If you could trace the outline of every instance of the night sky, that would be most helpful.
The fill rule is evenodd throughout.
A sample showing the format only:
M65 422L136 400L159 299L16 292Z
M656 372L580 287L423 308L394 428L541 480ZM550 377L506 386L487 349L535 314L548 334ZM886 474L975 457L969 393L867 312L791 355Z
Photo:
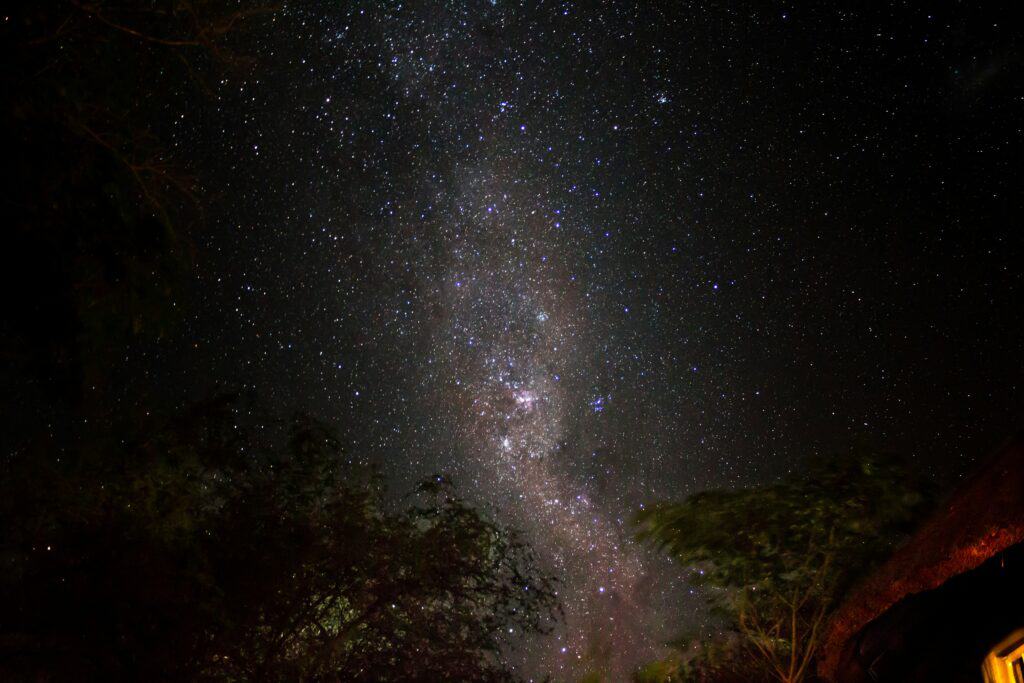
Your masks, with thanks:
M605 665L618 679L683 629L707 624L702 597L685 587L680 569L631 541L630 517L642 504L708 489L768 482L798 470L808 457L880 449L910 453L940 476L955 477L1022 424L1022 181L1018 171L1024 122L1021 28L999 6L982 3L591 3L482 1L406 3L290 2L244 42L253 64L215 84L213 96L169 92L166 123L180 155L199 159L204 192L215 204L196 240L198 298L175 336L144 351L151 371L138 390L191 395L219 387L251 387L275 405L309 411L337 425L352 456L379 464L400 493L434 472L448 473L467 497L521 530L560 581L566 619L551 637L523 642L512 632L520 674L568 677Z

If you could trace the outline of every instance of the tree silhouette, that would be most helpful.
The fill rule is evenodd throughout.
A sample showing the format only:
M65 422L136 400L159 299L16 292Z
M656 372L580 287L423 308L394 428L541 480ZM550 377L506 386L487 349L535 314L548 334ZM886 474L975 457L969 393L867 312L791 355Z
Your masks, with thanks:
M812 465L802 476L779 484L740 490L715 490L698 493L679 503L659 504L638 513L639 537L663 549L692 570L691 581L710 587L713 604L737 633L763 676L787 683L803 681L809 674L823 636L824 624L840 597L866 568L884 556L923 510L928 488L906 460L888 456L823 460Z
M224 399L204 403L127 445L84 450L56 464L33 451L5 463L0 518L4 526L0 621L0 669L6 678L61 680L193 680L512 681L503 653L504 635L545 631L558 612L552 579L538 571L531 551L516 535L465 504L441 476L425 482L400 510L388 505L380 478L345 454L328 428L305 417L276 422Z

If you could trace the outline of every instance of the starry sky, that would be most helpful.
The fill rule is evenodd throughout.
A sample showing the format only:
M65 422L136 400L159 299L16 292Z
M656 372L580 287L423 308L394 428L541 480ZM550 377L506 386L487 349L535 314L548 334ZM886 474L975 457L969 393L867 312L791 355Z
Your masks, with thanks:
M761 484L799 470L807 456L873 450L909 452L941 476L954 477L1022 423L1022 190L1019 172L1024 114L1021 30L996 3L532 2L439 0L435 2L285 2L278 13L242 38L252 64L214 84L212 96L169 92L165 125L177 153L200 161L202 183L213 207L197 242L196 299L176 337L148 350L151 386L190 395L215 386L248 386L274 404L307 410L339 426L350 452L380 465L399 491L437 471L450 475L467 497L521 530L560 582L566 618L550 638L508 636L519 673L564 680L599 667L619 680L683 629L706 623L702 598L684 585L679 569L631 541L630 516L644 504L712 488Z

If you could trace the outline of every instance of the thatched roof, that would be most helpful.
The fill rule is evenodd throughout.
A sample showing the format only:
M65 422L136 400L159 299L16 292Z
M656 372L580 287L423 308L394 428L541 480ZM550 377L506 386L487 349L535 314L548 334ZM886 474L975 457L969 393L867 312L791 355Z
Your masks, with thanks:
M823 646L818 672L826 681L835 679L844 652L861 629L906 596L934 589L955 576L976 568L992 556L1024 540L1024 433L1005 444L952 494L922 525L912 537L851 593L833 616Z

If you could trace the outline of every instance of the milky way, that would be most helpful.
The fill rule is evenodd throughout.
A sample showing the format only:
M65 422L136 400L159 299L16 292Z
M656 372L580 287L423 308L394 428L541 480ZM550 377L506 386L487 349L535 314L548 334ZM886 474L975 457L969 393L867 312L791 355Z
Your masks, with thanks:
M600 670L619 680L677 635L713 624L676 567L633 541L629 519L643 504L708 489L774 481L813 455L893 448L925 459L939 473L956 473L1010 430L1020 412L1021 197L1018 176L1005 171L1021 154L1020 40L997 10L857 4L483 2L285 3L267 24L239 40L253 58L211 86L212 98L168 96L167 121L176 149L199 160L212 210L198 241L200 308L184 323L182 338L154 351L161 391L205 377L213 387L251 386L273 403L311 411L339 426L350 456L379 464L399 493L436 472L448 473L467 498L521 531L559 583L566 616L550 638L506 638L519 674L564 679Z
M532 645L539 650L552 650L547 660L560 673L585 671L589 667L623 677L638 656L657 654L650 624L662 615L662 603L646 599L646 567L621 518L630 512L617 500L594 490L606 473L600 460L607 456L581 449L573 434L584 420L599 424L616 399L593 385L606 379L600 360L602 347L578 270L587 266L573 255L570 233L575 218L558 196L488 164L467 174L449 212L450 230L444 243L449 263L444 273L442 316L434 331L434 346L445 367L439 374L437 406L455 406L451 413L460 459L453 465L464 481L485 492L502 517L515 519L562 583L561 594L567 621L554 637Z

